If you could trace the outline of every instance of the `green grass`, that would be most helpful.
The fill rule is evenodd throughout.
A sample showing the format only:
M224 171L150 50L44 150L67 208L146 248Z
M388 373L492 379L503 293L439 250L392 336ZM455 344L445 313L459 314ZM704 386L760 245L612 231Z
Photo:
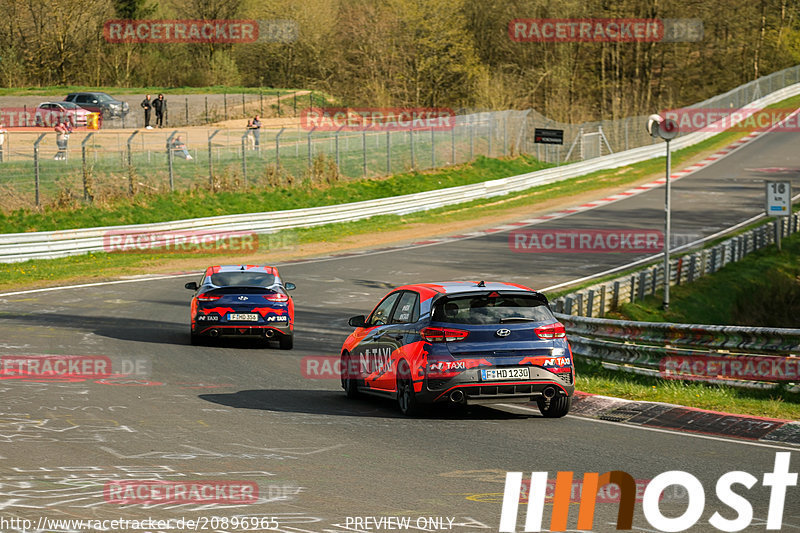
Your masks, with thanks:
M410 172L386 178L354 180L329 186L308 183L287 187L254 187L246 191L211 192L201 188L164 194L136 196L132 199L122 197L102 205L79 204L68 208L22 209L0 215L0 233L8 233L129 224L139 224L220 215L313 207L380 198L470 184L534 171L553 166L526 155L508 159L492 159L481 156L471 163L425 172ZM600 171L500 198L510 207L534 200L540 200L631 183L658 173L664 164L664 157L624 167ZM731 142L742 133L723 133L700 144L675 152L673 156L676 165L705 151L714 150ZM497 202L497 198L468 203L464 207ZM541 194L547 190L558 194ZM512 195L518 201L510 201Z
M797 327L800 314L800 233L783 240L781 252L773 245L748 255L741 261L729 264L716 273L703 277L690 284L670 288L670 310L661 309L662 298L657 295L648 297L644 301L624 304L617 312L609 313L607 317L639 321L782 327ZM578 373L577 386L581 391L631 399L671 403L718 411L795 420L800 418L800 394L787 392L784 388L769 390L742 389L728 386L659 379L606 369L592 361L580 360L575 362Z
M212 193L202 190L164 195L142 196L132 201L125 199L106 207L84 206L74 209L51 210L41 213L22 209L10 215L0 215L0 232L27 231L140 223L225 214L324 205L375 198L477 182L514 175L545 167L542 163L528 156L502 160L480 158L473 163L425 173L411 173L378 180L365 180L326 187L307 185L286 189L253 190L246 194L239 192ZM409 224L438 224L478 219L483 216L492 216L511 208L528 207L550 200L570 197L583 192L627 185L652 175L664 167L662 159L599 172L511 194L405 215L386 215L352 222L289 230L272 236L278 241L299 244L338 241L352 236L397 230ZM149 271L180 259L214 258L214 262L224 262L225 258L217 254L141 254L133 253L119 254L98 253L83 256L0 265L0 290L10 290L21 285L39 285L70 280L94 280ZM703 152L715 150L732 142L736 135L727 133L673 154L676 165ZM265 261L269 261L269 251L260 250Z
M793 420L800 419L800 394L790 393L783 389L767 390L745 389L723 386L672 380L668 380L605 369L597 363L576 359L576 386L580 391L634 400L670 403L704 409L732 413Z
M640 321L780 327L798 327L800 314L800 234L783 239L781 253L773 245L748 255L741 261L729 264L716 273L697 279L694 283L670 288L670 307L668 311L661 309L662 297L658 295L646 297L643 301L624 304L618 311L608 316Z
M513 159L504 160L481 157L471 164L452 167L429 173L410 172L385 179L367 179L340 183L328 186L306 183L291 187L263 187L242 191L210 192L204 189L177 192L170 194L136 196L132 199L121 198L105 206L81 205L73 209L51 209L40 212L33 210L18 210L8 214L0 214L0 233L39 231L111 225L136 224L240 213L271 211L330 205L406 194L462 185L539 170L548 166L529 156L521 156Z

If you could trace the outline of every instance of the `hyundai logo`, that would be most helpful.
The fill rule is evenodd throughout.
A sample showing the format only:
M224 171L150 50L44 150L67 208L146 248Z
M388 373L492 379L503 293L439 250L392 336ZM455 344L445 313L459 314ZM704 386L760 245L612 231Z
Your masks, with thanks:
M499 337L506 337L510 335L511 331L508 329L500 329L496 331L496 335Z
M243 301L248 300L248 297L246 296L240 296L239 295L238 300Z

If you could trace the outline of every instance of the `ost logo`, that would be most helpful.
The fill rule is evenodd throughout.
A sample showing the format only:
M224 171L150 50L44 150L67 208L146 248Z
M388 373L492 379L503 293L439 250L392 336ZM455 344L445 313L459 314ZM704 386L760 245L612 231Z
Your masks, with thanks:
M703 486L694 475L682 471L669 471L658 475L647 484L642 499L643 514L650 526L661 532L679 532L693 527L700 519L704 511L706 498ZM584 473L576 530L589 530L593 529L595 506L599 489L611 482L621 488L616 530L631 530L637 491L635 479L625 471L611 471L600 475L594 472ZM732 488L739 484L749 491L759 479L745 471L730 471L721 476L716 483L715 492L717 499L730 509L724 513L728 516L735 512L735 519L724 518L717 510L707 522L718 531L732 532L741 531L750 526L753 519L753 508L749 501ZM776 452L773 472L763 474L762 485L771 487L766 530L781 530L787 487L797 485L798 473L789 472L790 452ZM531 478L524 532L541 532L547 490L548 472L533 472ZM513 533L516 529L522 482L522 472L507 472L506 477L499 531L501 533ZM562 532L567 528L573 472L560 470L557 474L549 531ZM674 517L665 516L660 510L660 502L667 487L680 486L686 491L688 504L682 515Z

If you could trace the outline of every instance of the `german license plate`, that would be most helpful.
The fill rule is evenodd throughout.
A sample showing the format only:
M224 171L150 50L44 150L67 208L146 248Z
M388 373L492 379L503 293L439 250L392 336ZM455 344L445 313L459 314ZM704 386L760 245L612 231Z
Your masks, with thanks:
M529 367L521 367L517 368L481 369L481 377L483 381L502 380L519 380L530 379Z
M228 318L229 321L248 321L253 322L258 321L258 314L254 313L229 313Z

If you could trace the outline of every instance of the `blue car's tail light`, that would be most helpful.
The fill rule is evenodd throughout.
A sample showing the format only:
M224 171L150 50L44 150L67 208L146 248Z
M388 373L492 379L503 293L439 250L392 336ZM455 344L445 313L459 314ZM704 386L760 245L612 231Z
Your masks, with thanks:
M274 302L288 302L289 298L287 295L279 293L273 293L264 295L263 294L263 298L269 301Z
M559 322L555 323L538 327L534 330L536 334L540 339L549 340L558 338L562 338L566 337L565 326Z
M425 341L433 343L438 342L452 342L463 341L469 335L469 331L451 328L431 327L426 327L419 332Z

